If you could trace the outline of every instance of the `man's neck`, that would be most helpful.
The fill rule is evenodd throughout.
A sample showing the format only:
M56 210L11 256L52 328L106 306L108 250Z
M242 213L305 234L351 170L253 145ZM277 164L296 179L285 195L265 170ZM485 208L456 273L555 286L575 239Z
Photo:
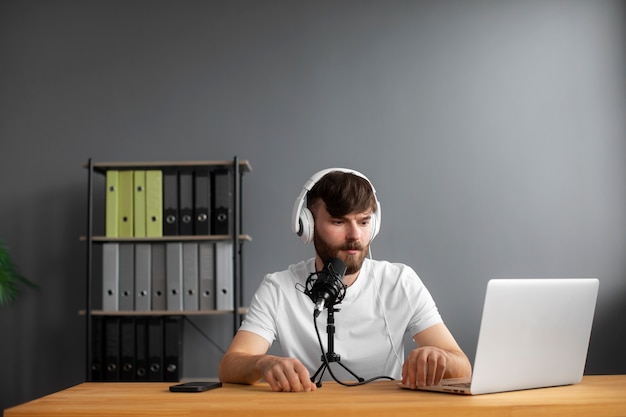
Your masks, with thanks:
M342 282L348 287L350 287L357 279L359 275L360 271L360 270L352 274L346 275L343 276ZM317 256L316 255L315 263L316 267L316 271L322 271L325 265L321 259Z
M343 283L348 287L350 287L357 279L359 275L360 271L360 270L353 274L343 276Z

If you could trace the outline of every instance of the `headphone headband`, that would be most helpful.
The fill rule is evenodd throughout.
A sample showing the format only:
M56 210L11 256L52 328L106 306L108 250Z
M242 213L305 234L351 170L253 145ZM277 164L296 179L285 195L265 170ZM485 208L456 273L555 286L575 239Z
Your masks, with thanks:
M380 215L381 209L380 204L376 196L376 191L374 187L367 177L361 173L352 169L342 168L329 168L317 172L305 183L298 197L295 202L292 214L292 231L297 235L306 243L313 241L314 222L312 214L306 205L307 199L307 194L322 177L331 172L337 171L356 175L366 180L370 186L374 195L377 207L372 216L372 231L371 240L377 235L380 228Z

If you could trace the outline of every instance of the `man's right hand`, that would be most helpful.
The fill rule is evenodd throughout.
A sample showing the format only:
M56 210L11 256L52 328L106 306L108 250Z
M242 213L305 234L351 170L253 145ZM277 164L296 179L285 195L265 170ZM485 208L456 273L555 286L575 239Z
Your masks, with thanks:
M270 386L273 391L280 392L303 392L314 391L317 387L310 379L308 369L297 359L268 355L269 343L261 337L253 333L242 330L237 333L219 364L218 370L220 381L228 383L253 384L264 379Z

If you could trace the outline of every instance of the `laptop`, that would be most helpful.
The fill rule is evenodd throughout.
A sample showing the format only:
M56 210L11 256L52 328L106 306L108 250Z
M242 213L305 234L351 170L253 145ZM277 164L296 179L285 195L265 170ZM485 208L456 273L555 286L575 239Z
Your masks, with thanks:
M598 279L592 278L574 279L494 279L489 281L487 286L472 378L445 379L438 386L417 387L421 390L473 395L575 384L580 382L584 371L599 285Z

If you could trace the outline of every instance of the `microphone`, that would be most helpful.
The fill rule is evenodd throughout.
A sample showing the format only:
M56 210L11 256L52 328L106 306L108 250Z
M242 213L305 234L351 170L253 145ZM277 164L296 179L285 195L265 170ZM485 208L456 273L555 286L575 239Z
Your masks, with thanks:
M305 292L315 304L314 314L316 318L322 312L324 308L331 308L336 304L340 304L345 295L346 287L342 280L346 270L346 266L342 260L337 258L330 258L321 272L316 272L317 278L315 281L311 281L313 274L308 278Z

